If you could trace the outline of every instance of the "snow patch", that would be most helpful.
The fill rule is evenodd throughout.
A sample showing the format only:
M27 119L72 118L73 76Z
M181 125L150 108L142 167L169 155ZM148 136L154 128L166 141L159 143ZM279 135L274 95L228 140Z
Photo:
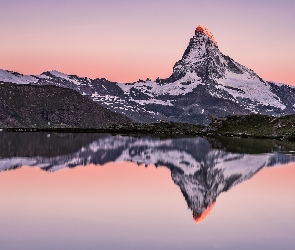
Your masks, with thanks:
M138 82L131 84L118 84L119 87L123 90L126 95L130 95L130 91L134 88L151 97L159 96L164 95L172 95L170 96L184 95L190 92L198 86L198 85L202 84L200 76L199 78L195 72L187 72L182 78L174 82L166 84L160 84L154 81ZM185 82L185 85L181 84Z
M82 84L76 79L74 79L70 76L61 72L54 70L50 71L49 72L49 73L56 77L64 79L77 85L78 85Z
M143 100L137 100L131 99L135 102L139 103L141 105L152 104L156 104L166 106L173 106L173 105L170 100L166 101L159 100L155 99Z
M271 92L269 85L259 80L259 78L252 75L248 72L244 72L243 74L237 74L232 72L226 71L224 78L217 79L218 84L216 88L223 90L227 92L237 101L237 98L242 98L249 99L260 104L267 106L272 106L283 110L287 107L283 104L282 104L278 96Z
M1 69L0 70L0 80L4 82L20 84L27 84L34 83L38 82L38 79L34 76L29 75L25 75L19 74L15 72L8 71Z

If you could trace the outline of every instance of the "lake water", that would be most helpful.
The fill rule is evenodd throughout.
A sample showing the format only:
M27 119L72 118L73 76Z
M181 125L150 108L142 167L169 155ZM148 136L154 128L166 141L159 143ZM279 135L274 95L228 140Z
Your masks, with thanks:
M215 249L266 250L273 249L288 250L295 249L295 165L294 144L267 140L259 140L224 138L205 138L195 137L181 138L137 137L101 134L61 134L0 132L0 195L2 200L0 210L0 249L8 250L57 249L67 250L82 249L88 250L101 249L199 249L208 250Z

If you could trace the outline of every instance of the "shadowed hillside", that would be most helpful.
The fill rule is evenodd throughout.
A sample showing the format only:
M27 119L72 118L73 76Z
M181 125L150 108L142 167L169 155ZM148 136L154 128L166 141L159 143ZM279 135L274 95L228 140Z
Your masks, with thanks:
M49 127L54 127L89 128L101 128L116 124L131 123L131 120L123 115L119 114L102 107L98 104L81 95L74 90L62 88L54 86L41 86L23 85L9 84L5 83L0 85L0 127L4 128L9 127L36 127L40 128Z

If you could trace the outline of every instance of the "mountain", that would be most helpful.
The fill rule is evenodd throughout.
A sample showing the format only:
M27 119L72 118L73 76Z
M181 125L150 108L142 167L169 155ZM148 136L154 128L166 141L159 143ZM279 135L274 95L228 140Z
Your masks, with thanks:
M42 128L46 127L65 128L69 127L73 128L103 128L114 124L118 125L123 123L130 124L131 120L125 116L109 110L83 96L71 89L61 88L54 86L15 85L17 84L4 83L0 85L0 128L11 127L15 128L20 127L32 128L33 127Z
M171 178L180 189L195 220L199 222L209 213L220 194L229 190L236 185L250 178L263 168L285 164L295 161L295 156L281 152L272 152L275 146L271 140L270 147L266 152L257 154L232 152L217 148L206 139L198 137L188 138L163 139L154 137L143 137L113 136L104 134L96 135L85 134L65 135L53 134L49 138L47 133L34 133L32 138L26 134L1 132L0 137L3 150L0 151L0 171L12 170L24 166L38 167L46 171L54 172L62 169L91 164L102 165L112 162L133 162L148 166L152 164L158 167L167 167L171 172ZM260 140L251 140L258 147ZM57 152L57 144L64 151ZM24 146L19 146L18 142L22 142ZM77 142L80 146L73 146ZM69 153L69 146L73 148ZM229 144L233 146L233 141ZM282 150L281 146L276 146ZM65 146L61 147L64 142Z
M295 88L288 85L265 81L250 69L238 63L228 56L224 55L219 49L217 42L211 32L205 27L201 25L196 28L194 36L190 40L189 44L180 60L174 66L171 76L165 79L158 78L154 81L147 79L146 81L140 80L133 83L118 83L109 81L103 78L99 79L93 79L64 74L57 71L50 71L34 76L26 76L15 72L0 70L0 81L21 84L50 85L73 89L112 111L123 114L138 122L156 122L160 120L178 122L182 122L206 125L210 122L212 116L218 117L233 115L259 114L277 116L295 114Z

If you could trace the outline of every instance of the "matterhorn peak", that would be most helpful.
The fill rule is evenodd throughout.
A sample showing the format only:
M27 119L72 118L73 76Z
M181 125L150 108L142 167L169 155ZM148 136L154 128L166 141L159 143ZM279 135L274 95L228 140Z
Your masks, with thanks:
M196 28L195 33L196 34L201 32L207 35L210 40L217 46L217 42L214 37L212 33L203 25L202 24L200 25Z

